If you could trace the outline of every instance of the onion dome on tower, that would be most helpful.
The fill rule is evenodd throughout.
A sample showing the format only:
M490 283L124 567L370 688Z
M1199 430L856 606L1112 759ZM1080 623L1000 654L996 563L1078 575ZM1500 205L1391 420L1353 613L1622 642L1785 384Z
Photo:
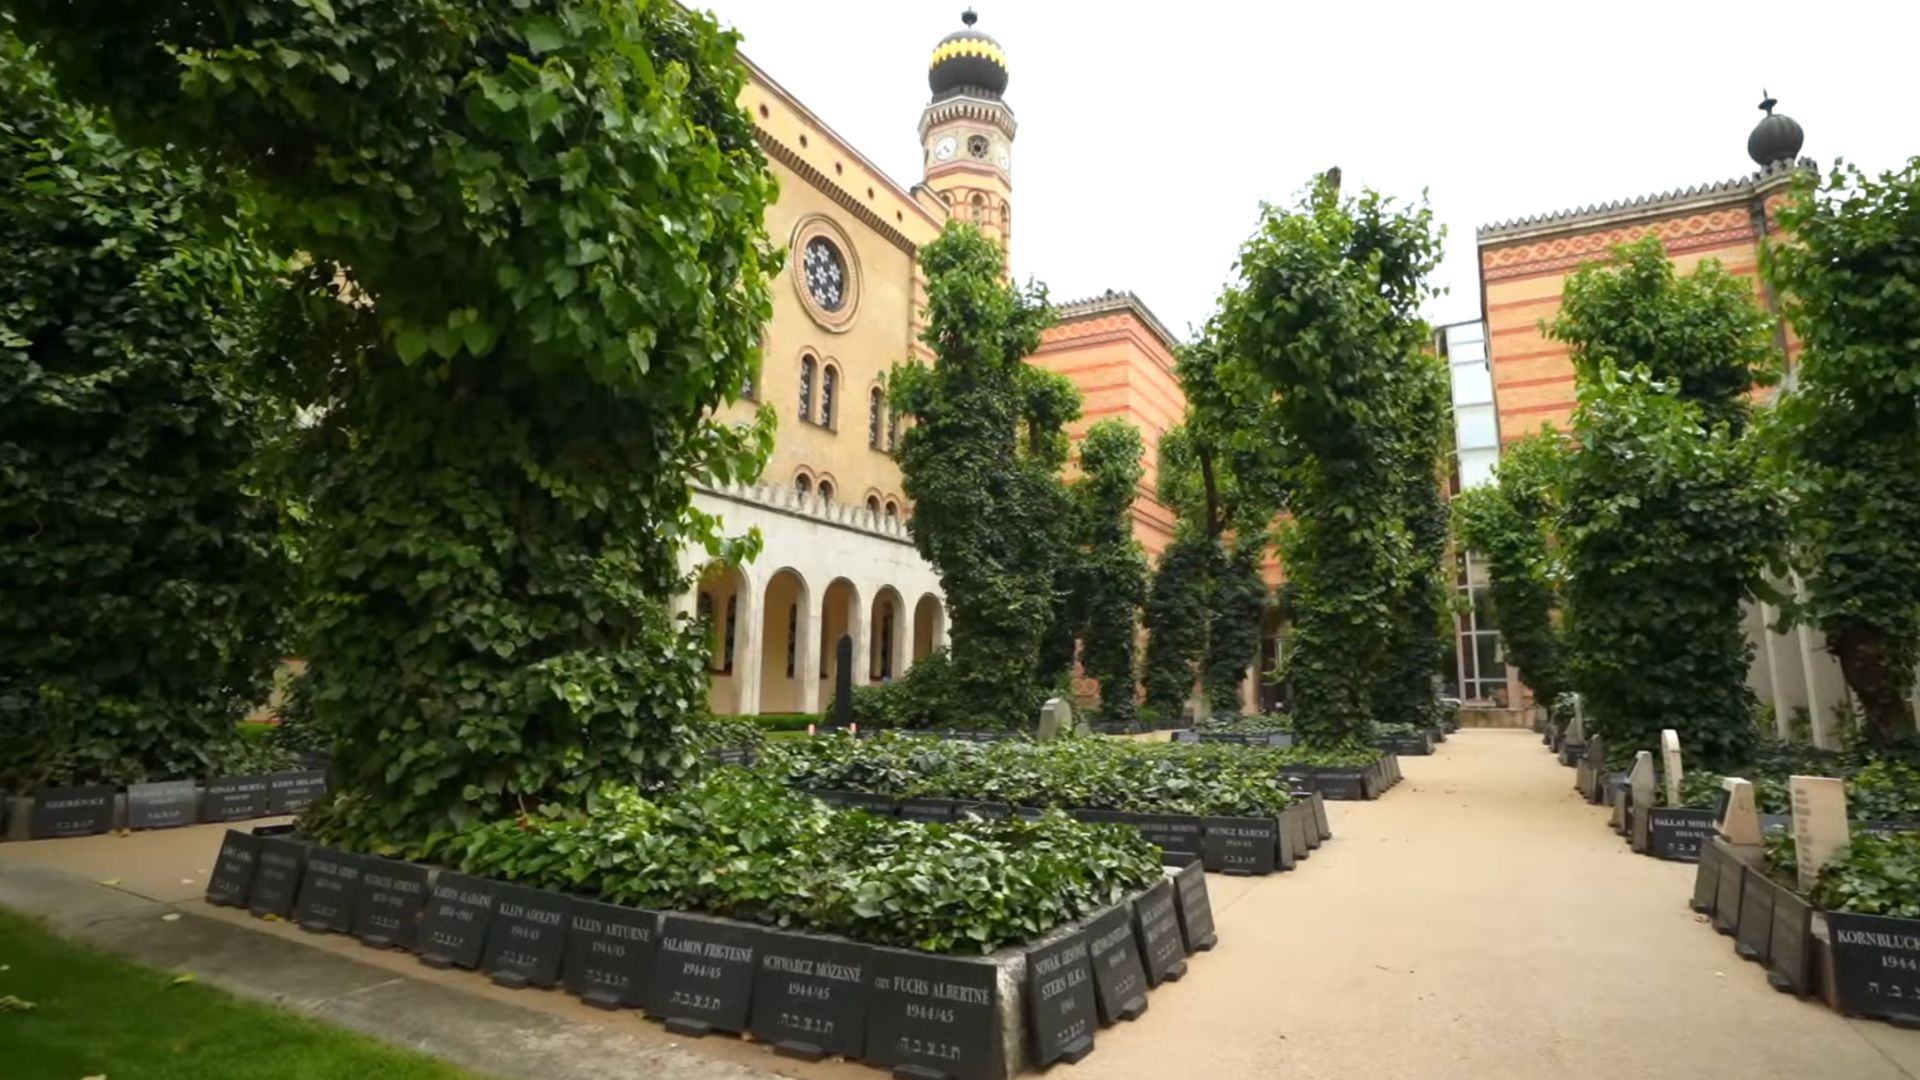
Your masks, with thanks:
M1796 161L1804 141L1804 133L1800 125L1790 117L1772 112L1778 102L1763 90L1763 100L1759 107L1767 114L1749 134L1748 152L1753 161L1764 169L1781 162L1790 163Z
M1010 76L1004 51L992 37L973 28L979 17L971 8L962 14L964 28L948 35L937 44L931 55L929 71L929 84L935 101L961 95L999 100L1006 89Z

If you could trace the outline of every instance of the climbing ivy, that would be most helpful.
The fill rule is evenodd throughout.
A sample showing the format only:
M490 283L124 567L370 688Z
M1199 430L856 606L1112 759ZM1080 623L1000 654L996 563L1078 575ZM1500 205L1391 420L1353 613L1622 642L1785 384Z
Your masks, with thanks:
M1190 526L1182 526L1161 554L1146 601L1144 620L1148 635L1142 678L1146 710L1153 719L1164 722L1179 718L1195 684L1196 666L1205 655L1209 617L1208 588L1216 546L1214 538Z
M1920 347L1920 158L1874 179L1843 165L1824 180L1806 176L1780 220L1794 242L1768 250L1767 276L1786 297L1789 316L1803 346L1797 385L1778 408L1777 473L1792 490L1793 563L1803 574L1807 592L1787 613L1822 629L1863 712L1867 739L1881 747L1916 738L1911 696L1913 672L1920 659Z
M0 20L0 333L0 788L198 777L224 768L238 751L235 722L266 695L270 673L283 645L292 574L276 504L259 490L255 457L289 415L247 381L247 369L271 344L262 331L262 304L278 265L198 169L122 143L97 114L58 95L49 72Z
M1269 592L1261 570L1269 539L1266 530L1249 530L1236 537L1230 551L1216 545L1202 682L1210 711L1239 713L1243 709L1242 688L1248 669L1257 661L1263 617L1269 601Z
M1136 716L1136 657L1141 607L1146 597L1148 569L1144 552L1133 533L1131 510L1142 475L1144 446L1139 431L1124 420L1108 418L1089 427L1079 447L1080 479L1073 484L1080 536L1073 576L1080 614L1081 666L1099 685L1099 709L1104 721L1129 724Z
M1550 703L1570 689L1559 627L1555 621L1560 576L1552 540L1557 525L1559 473L1564 457L1561 437L1548 431L1515 440L1503 448L1494 483L1464 490L1453 502L1454 528L1460 546L1488 560L1490 574L1491 622L1499 628L1505 654L1541 703Z
M670 776L694 759L686 729L702 714L706 680L698 631L668 614L684 544L720 545L715 522L692 507L690 479L746 479L765 461L771 419L739 430L711 419L753 373L770 304L764 218L775 188L738 98L746 77L733 34L675 4L537 0L301 0L208 7L192 0L11 0L71 91L106 104L124 131L231 169L252 191L275 244L307 253L331 294L305 311L316 346L301 353L316 392L307 621L315 716L339 743L336 771L362 814L334 816L335 832L414 836L546 801L576 804L603 781Z

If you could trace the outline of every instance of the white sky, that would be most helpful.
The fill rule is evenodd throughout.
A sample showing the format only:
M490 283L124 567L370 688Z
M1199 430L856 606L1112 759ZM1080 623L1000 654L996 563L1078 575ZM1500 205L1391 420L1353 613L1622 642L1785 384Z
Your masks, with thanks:
M1437 282L1451 291L1428 305L1435 323L1478 318L1475 226L1527 215L1732 178L1754 170L1744 150L1764 86L1808 132L1802 153L1829 167L1838 154L1878 172L1920 151L1920 67L1912 59L1920 12L1913 0L1616 1L1604 3L1143 3L1127 0L976 0L980 25L1007 49L1012 76L1006 98L1021 125L1014 149L1014 274L1045 281L1057 302L1122 288L1135 290L1177 336L1206 319L1262 201L1288 202L1313 174L1338 163L1348 192L1365 185L1408 200L1425 190L1449 237ZM929 96L925 75L931 46L959 26L965 0L705 0L744 35L744 52L904 187L921 178L918 117Z

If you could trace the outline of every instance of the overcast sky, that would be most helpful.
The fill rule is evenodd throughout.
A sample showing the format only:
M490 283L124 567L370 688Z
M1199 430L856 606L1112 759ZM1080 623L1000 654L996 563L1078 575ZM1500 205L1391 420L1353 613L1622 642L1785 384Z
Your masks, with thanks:
M1911 59L1920 19L1914 0L1710 3L1699 0L1615 0L1609 3L1136 3L1120 0L977 0L979 26L1007 50L1012 77L1006 97L1020 124L1014 152L1014 274L1045 281L1057 301L1131 288L1181 337L1207 317L1263 201L1289 202L1313 174L1338 163L1350 192L1364 185L1407 200L1427 196L1449 235L1437 283L1451 290L1428 306L1436 323L1479 317L1474 228L1525 215L1733 178L1754 169L1744 151L1764 86L1808 132L1803 153L1828 167L1838 155L1878 171L1920 151L1920 75ZM743 32L745 53L904 187L921 178L918 117L929 96L925 75L931 46L960 25L960 0L709 0L720 18Z

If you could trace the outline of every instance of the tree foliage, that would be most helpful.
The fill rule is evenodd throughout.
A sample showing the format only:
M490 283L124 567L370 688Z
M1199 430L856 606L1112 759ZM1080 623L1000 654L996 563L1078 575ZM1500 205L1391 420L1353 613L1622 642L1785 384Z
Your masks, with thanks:
M733 35L675 4L534 0L308 0L210 8L185 0L14 0L22 27L40 40L67 88L107 105L123 130L233 169L251 189L275 243L315 257L309 280L332 294L306 308L305 386L324 389L314 458L308 623L316 713L340 739L339 778L365 815L335 829L414 835L546 801L577 803L602 782L672 774L693 759L683 737L706 697L701 641L669 614L668 598L683 586L676 553L687 542L720 547L713 522L692 508L689 479L750 477L764 460L771 420L740 430L711 420L753 371L770 305L763 220L775 189L738 98L746 76Z
M288 417L249 383L246 369L265 351L261 308L278 266L196 169L122 143L95 113L61 98L48 72L0 19L0 240L0 787L198 777L224 768L241 714L263 699L281 649L292 574L275 503L258 490L254 456Z
M1073 485L1080 534L1079 552L1073 574L1080 615L1081 664L1088 676L1098 681L1100 714L1107 722L1130 723L1136 716L1136 658L1141 607L1146 598L1148 571L1145 553L1133 533L1131 508L1144 472L1142 461L1144 446L1138 429L1118 418L1097 422L1088 429L1079 447L1080 478Z
M1268 532L1262 529L1247 531L1235 537L1231 546L1215 542L1202 683L1208 706L1213 713L1242 711L1242 687L1247 673L1258 658L1263 618L1269 602L1269 592L1261 570L1267 548Z
M1591 724L1619 752L1656 747L1660 729L1672 726L1708 766L1737 764L1749 749L1756 701L1746 681L1752 648L1745 635L1742 598L1761 586L1779 531L1778 507L1757 476L1758 443L1745 436L1746 392L1768 349L1768 324L1748 289L1709 260L1684 279L1651 266L1665 258L1652 238L1616 250L1614 264L1587 266L1568 280L1568 302L1548 332L1571 347L1579 382L1579 404L1572 424L1576 451L1567 465L1561 532L1568 567L1568 635L1573 683L1586 699Z
M1197 666L1205 656L1209 618L1208 590L1217 543L1213 537L1193 527L1182 527L1161 554L1151 582L1144 613L1148 638L1142 678L1146 708L1153 717L1164 720L1179 717L1197 679Z
M1543 432L1517 440L1503 449L1494 484L1464 490L1453 502L1454 528L1460 544L1489 561L1491 617L1508 658L1541 703L1550 703L1571 689L1556 611L1559 607L1559 572L1552 540L1558 517L1559 472L1564 457L1560 435Z
M1224 354L1263 380L1272 395L1271 413L1292 449L1288 503L1294 518L1281 536L1293 613L1289 670L1297 695L1296 726L1305 741L1328 746L1367 740L1376 716L1415 717L1432 697L1430 670L1418 697L1407 697L1407 679L1375 679L1422 634L1439 636L1435 619L1406 626L1408 598L1435 586L1429 576L1438 559L1423 483L1436 481L1444 414L1433 416L1434 402L1444 403L1445 375L1416 311L1430 291L1423 280L1438 261L1439 241L1427 209L1403 209L1373 192L1342 200L1336 183L1323 179L1294 210L1266 207L1260 226L1240 251L1238 284L1227 293L1219 323Z
M1843 165L1822 183L1808 176L1780 220L1793 241L1770 250L1767 266L1803 346L1796 386L1778 409L1781 475L1792 489L1793 564L1803 572L1807 594L1789 611L1823 630L1863 711L1868 739L1883 746L1916 737L1910 697L1915 666L1920 660L1920 158L1874 179Z
M1060 428L1078 412L1078 397L1060 377L1049 378L1025 365L1050 317L1043 290L1016 288L1005 281L1002 250L968 223L953 223L920 253L928 291L928 328L923 338L937 358L930 367L913 360L894 368L889 378L894 405L914 420L901 439L899 454L905 492L916 507L910 526L917 548L938 570L951 617L950 684L954 699L967 703L966 727L1028 726L1059 667L1057 648L1050 663L1044 656L1065 616L1061 568L1066 550L1067 497L1059 472L1067 447Z

